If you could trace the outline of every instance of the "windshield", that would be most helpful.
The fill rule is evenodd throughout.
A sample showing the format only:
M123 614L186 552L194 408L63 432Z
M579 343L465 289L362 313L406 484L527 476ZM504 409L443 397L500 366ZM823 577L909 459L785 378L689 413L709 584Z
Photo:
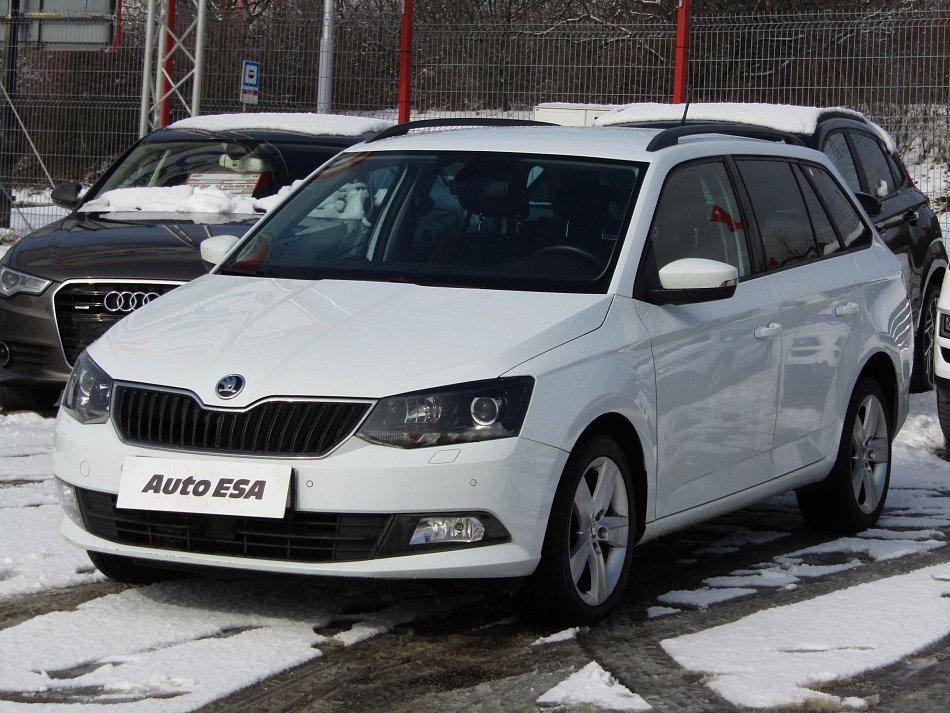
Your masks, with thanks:
M302 179L339 151L337 147L296 142L268 142L245 138L226 141L209 137L199 140L155 141L138 144L86 198L82 211L176 211L193 212L202 208L201 203L190 199L196 192L221 191L215 212L253 212L267 210L270 206L267 199L295 181Z
M643 168L641 164L572 157L475 152L358 153L342 154L263 221L244 244L220 269L222 273L310 279L363 279L465 287L581 292L606 292Z

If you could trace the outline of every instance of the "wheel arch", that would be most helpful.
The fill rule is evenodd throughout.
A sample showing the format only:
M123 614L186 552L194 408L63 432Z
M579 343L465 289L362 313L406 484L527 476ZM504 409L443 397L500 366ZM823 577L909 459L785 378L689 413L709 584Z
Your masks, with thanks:
M596 435L605 435L613 438L624 453L632 470L631 475L634 485L634 495L636 510L636 540L639 541L644 533L647 508L648 484L646 467L641 439L639 434L633 424L621 414L611 412L600 415L586 427L574 444L574 448L589 437Z
M883 352L877 352L870 357L861 370L856 381L855 386L864 378L871 378L880 385L888 402L893 432L890 438L894 438L899 423L900 405L899 383L896 368L891 358Z
M947 268L947 264L942 261L935 260L931 265L922 289L921 296L922 301L926 297L927 293L932 289L939 295L941 287ZM920 327L923 317L923 302L915 320L915 330Z

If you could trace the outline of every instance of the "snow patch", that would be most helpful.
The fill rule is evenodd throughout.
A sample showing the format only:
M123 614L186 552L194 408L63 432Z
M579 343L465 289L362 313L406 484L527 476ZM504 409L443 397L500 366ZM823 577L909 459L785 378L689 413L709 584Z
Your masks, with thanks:
M641 697L630 691L619 683L596 662L592 661L583 668L536 699L539 705L578 705L589 704L610 710L623 711L649 711L654 709Z

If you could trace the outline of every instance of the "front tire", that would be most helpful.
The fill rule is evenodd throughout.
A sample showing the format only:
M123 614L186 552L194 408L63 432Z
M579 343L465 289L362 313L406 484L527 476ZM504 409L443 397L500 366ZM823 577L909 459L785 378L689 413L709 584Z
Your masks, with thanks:
M820 529L853 534L876 524L885 504L891 468L891 442L892 432L888 402L880 385L870 378L864 378L855 388L847 411L836 461L825 481L799 489L796 493L801 513L810 524Z
M937 285L931 285L926 292L921 308L920 326L917 332L910 390L913 393L927 392L934 388L935 381L934 368L935 331L937 319L937 309L939 294Z
M569 624L591 624L606 615L623 593L630 571L636 521L636 510L631 469L622 450L614 440L606 436L596 436L582 441L571 454L565 467L552 505L540 562L526 589L524 600L527 613L553 622Z
M945 441L945 447L950 448L950 382L939 380L936 385L936 393L938 418Z

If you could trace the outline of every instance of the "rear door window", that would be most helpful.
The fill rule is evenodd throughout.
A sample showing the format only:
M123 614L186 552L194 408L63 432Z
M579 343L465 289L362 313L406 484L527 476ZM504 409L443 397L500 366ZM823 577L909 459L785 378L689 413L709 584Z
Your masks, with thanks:
M871 236L870 230L858 214L857 210L848 198L841 187L828 172L821 167L810 164L802 167L804 172L813 184L834 225L843 243L846 248L859 247L870 244Z
M778 160L738 160L737 164L749 196L763 245L767 267L771 270L787 267L818 257L821 253L818 247L804 199L789 162Z

